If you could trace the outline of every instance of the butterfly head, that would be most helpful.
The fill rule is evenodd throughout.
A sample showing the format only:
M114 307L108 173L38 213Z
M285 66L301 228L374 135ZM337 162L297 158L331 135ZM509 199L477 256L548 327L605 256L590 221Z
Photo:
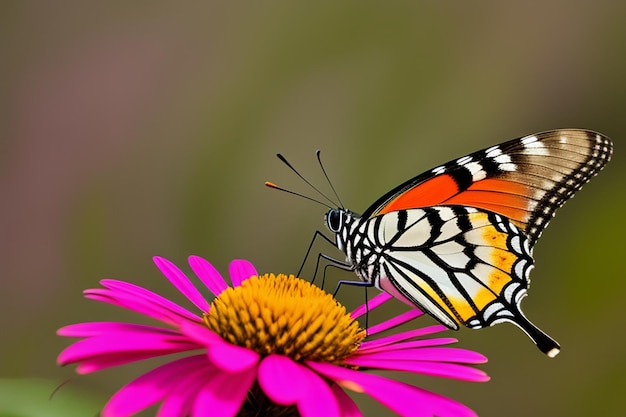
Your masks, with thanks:
M344 218L346 215L345 211L341 209L330 209L326 214L325 218L326 224L330 231L334 233L339 233L344 222Z
M351 233L350 232L358 217L358 216L348 210L341 208L335 208L328 211L325 216L325 221L326 225L331 232L335 234L337 247L344 252L346 252L346 243Z

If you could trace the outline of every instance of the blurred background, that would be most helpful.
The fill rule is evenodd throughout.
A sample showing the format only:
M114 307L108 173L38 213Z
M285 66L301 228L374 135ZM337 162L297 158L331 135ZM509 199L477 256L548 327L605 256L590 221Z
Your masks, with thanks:
M449 334L460 339L458 346L480 351L491 359L482 367L493 379L483 385L403 375L403 380L464 402L482 416L623 416L626 337L623 326L626 282L621 262L626 245L624 136L626 132L626 3L618 1L588 2L554 1L513 5L508 2L250 2L245 7L227 2L200 2L190 5L157 2L85 4L73 1L41 2L2 2L0 17L0 216L2 283L1 291L0 416L94 416L114 391L155 363L110 370L93 375L74 377L74 369L56 367L56 356L71 341L55 336L56 329L70 323L94 320L139 320L134 314L82 299L81 291L108 277L131 281L175 299L175 291L152 265L151 256L161 255L186 268L187 255L203 255L223 272L232 258L250 259L261 272L296 272L314 230L323 228L323 210L319 205L263 187L265 179L311 195L311 191L274 157L280 151L314 183L326 188L313 152L321 148L325 165L345 205L359 213L394 185L436 165L502 141L553 128L580 127L599 131L615 139L615 155L608 167L560 211L535 248L536 263L530 295L523 304L528 317L562 343L562 353L552 361L543 356L522 332L509 325ZM354 396L367 416L392 415L387 409L361 395ZM362 291L347 289L340 294L350 306L362 301ZM69 378L73 379L49 401L50 391ZM319 247L334 256L333 248Z

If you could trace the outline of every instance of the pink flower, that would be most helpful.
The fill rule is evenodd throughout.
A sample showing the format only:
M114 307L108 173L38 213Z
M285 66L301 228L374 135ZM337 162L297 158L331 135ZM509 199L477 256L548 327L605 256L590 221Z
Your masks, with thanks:
M367 338L355 319L366 312L363 305L350 314L330 295L306 281L290 276L269 274L260 276L248 261L234 260L229 269L232 287L227 284L215 268L206 260L192 255L188 264L200 280L216 297L211 305L179 268L164 258L154 257L155 264L168 279L195 307L195 313L148 290L129 283L108 279L100 281L104 288L85 290L85 297L129 309L162 322L167 328L118 322L94 322L70 325L59 330L58 335L81 338L59 354L58 363L62 365L78 363L77 372L83 374L154 357L190 351L199 353L175 359L140 376L115 393L103 409L102 417L123 417L130 416L154 404L161 403L156 417L277 415L312 417L353 417L362 415L357 406L344 390L367 394L401 416L475 416L474 412L460 403L408 384L365 372L364 369L394 370L471 381L485 381L489 379L484 372L468 365L486 362L485 357L473 351L443 346L457 341L451 338L423 338L446 330L442 325L437 325L374 338L376 334L412 320L423 313L414 309L368 329ZM384 292L369 302L370 312L391 297Z

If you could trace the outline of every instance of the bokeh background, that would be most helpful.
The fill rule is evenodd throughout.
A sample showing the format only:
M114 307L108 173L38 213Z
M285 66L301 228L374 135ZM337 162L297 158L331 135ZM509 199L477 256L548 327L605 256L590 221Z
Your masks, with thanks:
M205 256L223 271L233 257L250 259L261 272L296 272L313 231L323 226L321 206L262 187L266 179L308 194L312 192L274 157L280 151L314 182L326 188L313 153L321 148L325 164L344 203L358 213L397 183L448 160L515 137L560 127L582 127L600 131L615 139L615 157L607 169L561 210L535 249L536 263L530 295L523 304L528 316L562 344L562 352L555 360L544 358L521 331L506 325L479 331L461 330L458 346L479 350L491 359L483 367L493 380L482 385L403 375L404 380L462 401L483 416L623 416L626 337L623 325L625 222L626 48L626 3L618 1L476 2L199 2L188 4L166 2L3 2L0 8L0 263L2 267L0 369L0 416L95 416L110 394L153 363L74 378L73 369L56 367L54 358L70 341L57 337L54 330L68 323L92 320L137 320L133 314L82 299L81 292L106 276L128 280L174 298L175 292L151 264L152 255L162 255L183 266L189 253ZM362 396L354 395L367 416L392 415L388 410ZM360 301L363 293L346 289L341 295L349 305ZM49 401L51 390L69 378L73 378Z

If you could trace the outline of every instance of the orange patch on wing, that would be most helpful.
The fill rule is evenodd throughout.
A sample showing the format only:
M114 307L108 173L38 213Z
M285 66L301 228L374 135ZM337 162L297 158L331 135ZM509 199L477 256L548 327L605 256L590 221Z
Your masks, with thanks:
M473 212L475 213L470 213L469 215L473 222L474 221L483 221L487 220L488 216L486 213L480 212Z
M466 191L456 195L445 201L445 205L454 204L476 207L483 207L486 205L499 206L503 208L513 208L527 210L529 201L528 197L494 191Z
M530 192L530 188L526 185L515 182L490 178L473 183L467 190L484 191L494 191L511 194L515 194L523 196L527 196Z
M472 306L465 298L449 297L448 300L452 305L457 314L462 320L463 323L466 323L470 319L476 315L476 311Z
M482 311L488 304L496 299L496 295L487 288L482 289L474 296L473 301L478 309Z
M489 219L487 213L483 212L473 212L468 215L472 225L472 228L475 229L483 227L492 225L492 223Z
M471 203L466 203L466 205L482 209L496 213L506 217L514 222L517 226L524 225L528 222L530 210L525 209L510 207L504 207L499 205L480 202L475 201Z
M511 281L511 276L499 270L495 270L489 275L487 284L490 290L499 295L502 291L503 287Z
M384 214L392 211L438 205L453 196L459 191L456 183L450 175L445 174L437 176L418 185L400 194L379 211L378 214Z
M504 207L495 205L483 204L479 207L488 210L504 216L513 221L525 225L529 219L529 215L530 211L525 209L521 209L509 207Z
M474 207L494 212L502 215L521 224L525 224L528 220L531 188L523 184L504 180L492 179L485 179L474 183L465 191L453 196L445 202L446 205L450 204L454 204Z
M456 183L450 175L443 174L426 181L402 193L392 200L376 214L382 214L399 210L440 205L455 205L468 206L490 211L500 214L514 221L518 226L525 227L529 216L529 201L530 187L519 183L504 180L492 179L485 179L474 183L467 190L460 192Z
M491 259L492 265L501 270L506 272L510 274L512 269L513 263L517 260L517 256L509 251L497 248L492 248Z
M511 281L511 277L505 273L499 270L494 270L487 279L487 288L483 288L477 291L472 297L472 301L474 305L479 311L483 311L489 303L493 302L502 291L505 285ZM460 317L462 318L465 323L477 314L475 310L465 299L449 298L450 301Z
M506 233L496 230L494 226L488 226L483 228L483 232L482 237L486 244L486 245L491 246L495 248L507 248L507 240L508 236Z

